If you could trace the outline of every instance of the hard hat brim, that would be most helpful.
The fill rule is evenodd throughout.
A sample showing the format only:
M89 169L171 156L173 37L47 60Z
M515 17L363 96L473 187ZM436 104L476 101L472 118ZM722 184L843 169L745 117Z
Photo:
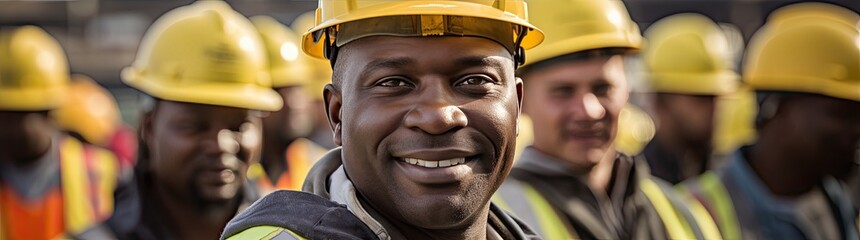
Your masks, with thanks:
M763 75L758 73L750 73L750 75L743 80L755 90L777 91L810 93L817 94L854 101L860 102L860 85L857 84L860 80L854 80L834 81L830 79L825 79L816 77ZM816 84L808 84L813 81Z
M181 102L232 107L266 111L276 111L282 108L283 101L279 94L270 88L263 88L253 84L227 84L223 83L197 84L186 84L171 86L160 84L160 81L151 77L139 76L135 76L132 69L127 68L122 71L123 82L134 88L159 99Z
M651 73L647 75L651 83L651 88L652 92L669 93L700 95L723 95L736 91L740 82L740 76L732 71L728 70L709 74L691 73Z
M445 1L402 1L370 6L360 12L349 14L345 17L337 17L321 23L304 33L302 37L302 48L305 53L317 58L325 58L323 55L323 43L328 40L323 35L320 40L315 42L312 33L340 24L353 21L378 17L406 15L436 15L459 16L482 18L491 19L527 27L532 30L523 38L521 45L524 49L529 49L536 46L542 42L544 38L544 34L536 27L525 20L513 14L496 9L488 10L488 6L481 4L465 2Z
M550 44L544 43L539 47L526 51L526 61L525 66L556 57L583 51L604 48L628 48L634 50L639 50L642 45L642 37L633 37L627 38L621 37L616 33L611 32L607 33L595 34L557 41Z
M67 87L63 85L64 86L58 86L36 89L6 89L0 88L0 110L19 111L39 111L52 110L58 108L64 101L66 94Z

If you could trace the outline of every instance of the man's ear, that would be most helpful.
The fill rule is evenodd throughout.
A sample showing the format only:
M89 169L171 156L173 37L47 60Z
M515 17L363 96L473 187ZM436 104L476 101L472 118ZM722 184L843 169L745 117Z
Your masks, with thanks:
M342 100L341 96L335 87L331 84L327 84L324 89L324 99L326 114L331 127L333 132L333 140L336 145L341 146L342 144L342 121L341 116Z
M515 80L517 95L517 101L518 105L517 110L517 120L516 133L518 137L519 135L520 130L519 128L520 124L519 124L522 113L524 97L524 84L523 80L519 77L516 77Z
M146 111L142 111L140 115L139 121L138 134L138 141L140 141L138 145L138 157L141 158L137 161L137 165L141 165L143 170L148 171L152 170L152 155L150 146L153 146L154 140L153 131L153 127L155 119L155 114L156 110L154 106L152 109Z
M140 117L140 121L139 132L140 138L146 145L150 145L152 142L152 127L154 119L154 110L152 111L143 112Z

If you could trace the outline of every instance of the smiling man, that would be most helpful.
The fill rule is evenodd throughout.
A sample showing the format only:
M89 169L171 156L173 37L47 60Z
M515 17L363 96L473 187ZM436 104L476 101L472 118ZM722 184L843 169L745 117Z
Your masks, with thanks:
M538 45L543 35L525 21L524 1L393 1L358 1L322 0L317 11L318 24L305 35L303 49L312 56L329 58L334 68L333 82L325 88L327 114L337 144L343 147L331 152L317 163L309 175L304 190L318 195L284 191L272 193L235 218L227 228L224 236L239 239L270 239L282 236L318 239L339 238L420 239L527 239L536 237L529 229L490 203L491 196L504 180L513 163L516 126L522 98L522 82L514 76L515 67L522 62L524 49Z

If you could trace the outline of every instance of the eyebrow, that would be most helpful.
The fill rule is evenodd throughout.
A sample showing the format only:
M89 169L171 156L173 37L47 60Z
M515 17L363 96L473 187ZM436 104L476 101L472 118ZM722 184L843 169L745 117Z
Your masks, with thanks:
M456 65L462 67L466 68L470 67L489 66L496 69L499 73L503 72L502 68L503 64L500 60L493 58L489 56L466 56L468 57L463 57L455 60Z
M367 73L376 71L381 69L392 68L394 69L401 68L415 64L415 60L411 58L407 57L401 57L397 58L382 59L374 60L369 63L363 68L362 73Z
M497 73L504 77L505 72L504 67L503 67L505 63L498 59L494 58L491 56L468 56L460 58L453 60L457 67L464 69L474 67L488 67L494 69Z

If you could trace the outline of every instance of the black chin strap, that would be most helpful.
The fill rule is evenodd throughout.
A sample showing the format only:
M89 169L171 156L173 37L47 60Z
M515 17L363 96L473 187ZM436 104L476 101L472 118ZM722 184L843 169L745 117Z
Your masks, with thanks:
M332 69L334 69L336 59L337 59L338 50L339 50L336 44L336 42L331 36L330 31L335 31L331 28L329 28L322 31L325 36L324 55L327 59L329 59Z
M525 54L525 49L521 45L522 41L529 31L527 27L518 25L515 30L517 38L514 44L516 48L514 51L513 56L515 63L515 69L524 64L526 59Z

